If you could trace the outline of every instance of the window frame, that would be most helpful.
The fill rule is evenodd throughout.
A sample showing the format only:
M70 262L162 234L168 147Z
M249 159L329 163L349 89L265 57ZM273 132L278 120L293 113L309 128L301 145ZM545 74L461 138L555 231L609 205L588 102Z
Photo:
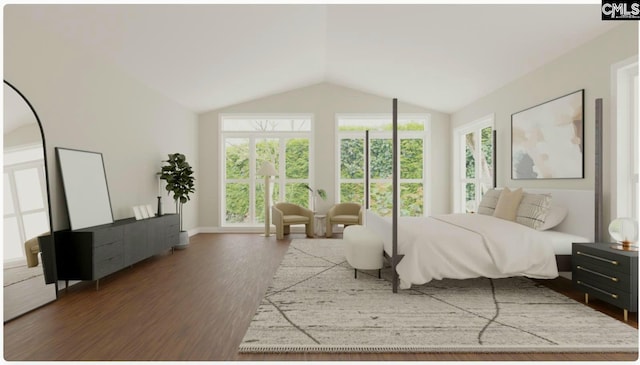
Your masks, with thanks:
M280 114L260 113L227 113L219 115L218 131L219 141L219 152L220 160L219 169L220 218L220 227L227 228L251 228L264 227L264 222L257 222L256 191L257 186L264 183L264 177L257 175L255 141L262 139L279 139L279 163L277 164L278 176L271 177L271 187L279 186L277 201L271 201L272 206L275 202L285 200L285 188L288 183L307 183L314 187L314 115L309 113L284 113ZM224 121L231 119L308 119L310 124L309 131L223 131ZM249 178L226 179L226 145L225 141L230 138L249 139ZM249 183L249 223L235 223L226 221L226 187L227 183ZM308 179L292 178L286 179L286 141L290 139L307 139L309 143L309 172ZM309 192L309 200L312 197ZM273 187L270 192L273 194Z
M466 212L466 184L471 183L475 183L475 190L476 206L474 210L476 212L482 198L481 187L482 182L488 183L493 187L493 177L486 177L478 176L477 172L481 171L480 164L478 156L482 153L481 136L482 130L491 127L492 131L492 136L495 129L495 114L492 113L459 126L454 129L453 136L453 213L459 213ZM466 145L465 138L468 133L473 133L480 143L476 143L476 151L474 151L474 158L476 174L474 178L467 178L465 170L466 166ZM493 173L496 174L496 156L492 153ZM492 141L492 151L495 149L493 145L497 141Z
M640 195L638 181L638 171L639 167L638 154L639 133L638 122L638 57L635 56L613 65L611 69L612 89L612 97L611 118L614 131L612 133L612 152L615 158L612 168L616 170L611 172L612 199L611 220L620 217L630 217L636 220L640 219ZM629 154L630 150L634 152L630 158Z
M427 113L398 113L398 120L413 119L420 119L424 120L424 129L421 131L398 131L398 139L420 139L423 141L422 156L422 179L408 179L398 178L399 185L406 183L421 183L423 187L422 205L423 209L422 216L426 216L430 215L431 209L431 185L430 181L431 175L431 115ZM390 114L380 113L336 113L335 118L335 159L336 163L335 178L335 202L341 202L341 189L340 187L342 183L365 183L365 175L360 179L343 179L341 176L341 139L365 139L365 131L340 131L340 121L344 119L370 119L387 120L391 123L392 117ZM370 142L375 139L392 139L393 135L393 131L369 130L369 137ZM392 183L392 177L387 179L373 178L369 176L369 184L380 183ZM400 156L400 147L401 143L399 143L396 151ZM366 155L365 147L363 142L363 151ZM401 195L399 190L396 194Z

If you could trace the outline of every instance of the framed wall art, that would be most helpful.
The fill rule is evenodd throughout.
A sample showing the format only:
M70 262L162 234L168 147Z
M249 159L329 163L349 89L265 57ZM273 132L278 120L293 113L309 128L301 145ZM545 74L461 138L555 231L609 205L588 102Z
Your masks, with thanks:
M525 179L565 179L584 178L584 88L574 92L513 114L511 118L511 125L512 179L516 180Z

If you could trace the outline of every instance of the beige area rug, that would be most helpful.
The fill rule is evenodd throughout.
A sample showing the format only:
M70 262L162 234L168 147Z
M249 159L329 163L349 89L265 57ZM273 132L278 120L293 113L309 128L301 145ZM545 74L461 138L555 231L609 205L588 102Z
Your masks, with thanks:
M360 272L354 280L354 271L345 260L340 239L293 240L239 347L240 353L331 352L551 352L638 352L638 330L525 278L449 280L436 281L392 294L389 269L383 269L383 279L378 279L376 270Z

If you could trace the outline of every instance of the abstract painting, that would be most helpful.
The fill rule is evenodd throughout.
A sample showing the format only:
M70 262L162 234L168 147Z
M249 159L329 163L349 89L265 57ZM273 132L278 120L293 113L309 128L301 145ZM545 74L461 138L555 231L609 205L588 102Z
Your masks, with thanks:
M584 88L577 91L516 113L512 114L512 179L551 179L584 178Z

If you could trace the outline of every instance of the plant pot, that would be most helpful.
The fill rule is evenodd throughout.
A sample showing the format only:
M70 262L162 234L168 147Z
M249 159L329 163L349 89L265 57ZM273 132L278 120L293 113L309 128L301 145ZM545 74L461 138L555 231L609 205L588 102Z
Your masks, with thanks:
M174 249L186 249L189 245L189 236L187 231L180 231L179 236L179 244L174 246Z

